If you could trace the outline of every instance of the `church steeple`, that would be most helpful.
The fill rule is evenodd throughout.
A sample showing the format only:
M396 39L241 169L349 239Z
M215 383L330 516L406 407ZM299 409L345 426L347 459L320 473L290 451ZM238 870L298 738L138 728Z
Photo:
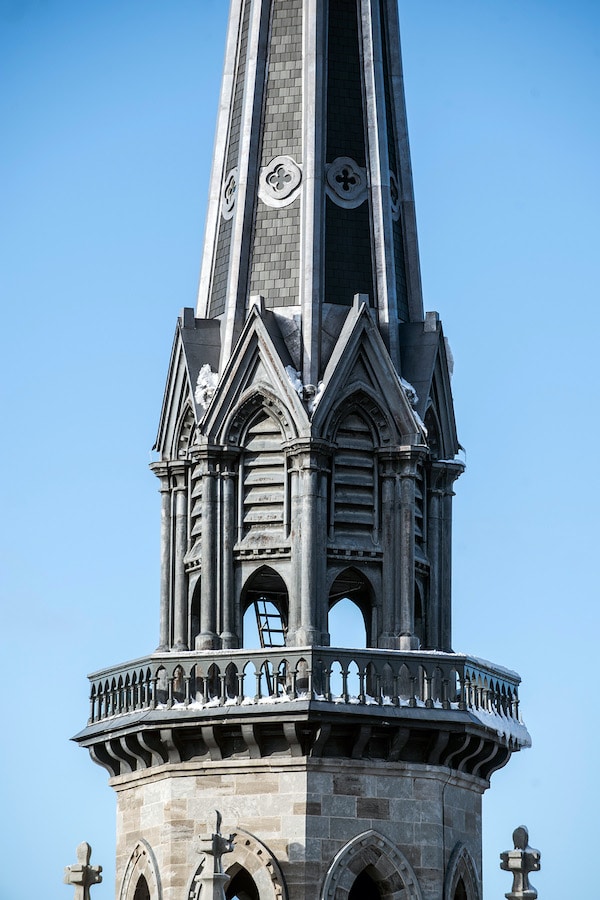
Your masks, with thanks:
M185 308L177 323L152 466L161 490L160 646L148 657L92 675L89 725L75 738L110 772L118 797L118 900L203 900L206 888L232 900L351 900L355 898L481 900L481 797L493 772L530 740L519 716L518 675L451 650L451 531L453 484L461 473L446 345L437 312L423 313L395 0L232 0L197 310ZM223 872L212 871L206 839L215 808L231 836ZM340 602L361 622L359 639L336 634L332 623Z
M197 311L198 317L223 319L222 369L245 322L252 294L264 297L264 306L286 321L285 342L305 384L318 384L332 351L323 334L338 329L356 293L367 296L395 366L400 367L398 323L423 320L415 219L399 48L397 7L394 0L289 0L285 3L247 3L237 0L232 4Z

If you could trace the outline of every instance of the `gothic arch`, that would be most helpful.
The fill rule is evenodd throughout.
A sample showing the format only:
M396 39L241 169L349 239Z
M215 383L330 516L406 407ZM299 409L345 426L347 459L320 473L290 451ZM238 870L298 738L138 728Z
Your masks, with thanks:
M180 455L186 453L192 441L195 426L196 422L194 413L190 404L186 403L178 421L173 445L171 455L173 459L179 459Z
M276 420L281 429L284 440L291 440L297 437L298 432L291 413L278 396L266 384L258 383L242 395L234 409L227 419L222 430L224 443L242 445L245 432L252 421L262 410Z
M378 886L383 900L423 900L421 890L414 871L401 851L385 837L374 830L370 830L359 835L346 844L336 855L326 875L319 900L346 900L358 875L368 867L369 874Z
M233 834L234 846L233 852L228 854L223 860L227 874L233 875L241 869L245 869L255 882L261 900L287 900L288 896L286 885L279 865L275 857L265 844L248 831L240 828ZM200 891L201 885L200 876L204 863L197 868L191 881L186 900L202 900Z
M282 628L287 629L289 610L289 594L286 582L280 573L270 566L260 565L247 578L242 589L240 597L240 615L243 617L247 610L254 602L262 600L273 605L280 615ZM246 640L244 635L244 646L246 646Z
M379 447L391 445L393 426L388 416L382 407L381 399L365 385L358 386L353 384L350 389L338 395L336 404L330 412L324 428L324 433L327 439L334 441L341 423L350 414L354 412L368 423L372 432L375 445Z
M376 593L370 578L358 568L353 566L349 566L340 570L339 568L330 573L330 583L328 589L328 613L340 601L347 598L357 607L363 617L367 647L374 646L373 642L376 637L373 626L373 611L376 606Z
M456 900L456 892L461 879L465 889L467 900L481 900L481 895L479 887L479 879L474 861L466 846L460 842L455 847L449 861L445 879L443 900Z
M137 888L142 876L147 885L149 900L162 900L162 891L157 863L153 852L150 846L145 840L141 839L136 845L130 857L126 867L119 895L119 900L134 900Z

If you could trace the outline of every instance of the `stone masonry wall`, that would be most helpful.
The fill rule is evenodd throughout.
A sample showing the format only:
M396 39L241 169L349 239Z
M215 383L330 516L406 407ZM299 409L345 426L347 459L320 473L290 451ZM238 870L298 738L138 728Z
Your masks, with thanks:
M121 886L131 855L140 839L146 842L154 852L162 891L161 900L186 900L200 863L198 836L214 831L216 808L223 814L223 834L243 829L264 844L279 863L287 884L287 900L318 900L326 874L336 854L354 837L374 829L400 850L414 871L425 900L441 900L447 862L458 841L466 845L481 876L481 795L487 784L479 779L453 774L449 770L422 765L343 761L282 759L275 761L253 760L168 765L112 780L118 796L117 829L117 899L122 900ZM278 895L269 878L262 881L270 886L262 900L276 900ZM236 861L236 853L224 858L225 868ZM259 853L255 865L260 869L267 855Z

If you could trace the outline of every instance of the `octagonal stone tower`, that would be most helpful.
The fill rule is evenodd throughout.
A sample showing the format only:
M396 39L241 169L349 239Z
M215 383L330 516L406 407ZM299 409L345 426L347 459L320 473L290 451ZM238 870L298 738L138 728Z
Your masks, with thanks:
M454 653L451 644L451 506L454 480L461 474L446 347L438 314L423 312L395 0L232 0L197 310L185 308L177 324L153 462L162 498L160 642L154 654L92 675L89 724L76 738L109 773L118 799L117 896L120 900L208 900L203 842L218 808L235 847L222 861L230 877L225 898L243 900L481 900L481 796L493 772L529 740L518 711L518 675L495 665ZM355 610L363 626L354 646L331 646L330 612L340 602Z

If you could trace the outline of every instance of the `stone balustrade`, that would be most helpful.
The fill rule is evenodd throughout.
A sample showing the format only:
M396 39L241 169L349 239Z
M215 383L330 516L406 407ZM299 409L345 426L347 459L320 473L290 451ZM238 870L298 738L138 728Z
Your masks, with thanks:
M325 647L278 647L269 649L155 653L148 657L106 669L91 675L90 724L144 710L194 711L218 707L305 700L317 703L327 703L470 711L481 717L494 715L519 724L518 675L495 665L460 654L425 651L354 650Z

